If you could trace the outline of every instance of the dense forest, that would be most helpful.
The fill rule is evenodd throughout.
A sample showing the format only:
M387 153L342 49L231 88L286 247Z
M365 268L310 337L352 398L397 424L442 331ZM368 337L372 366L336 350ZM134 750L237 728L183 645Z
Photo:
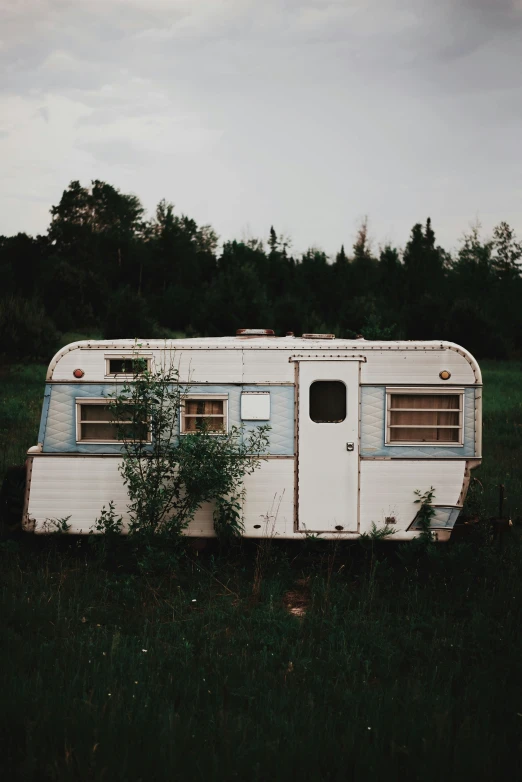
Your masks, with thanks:
M343 246L333 259L314 247L298 257L292 253L290 243L271 227L266 240L226 241L218 252L219 238L210 226L200 226L188 216L176 214L173 205L161 200L152 219L147 219L139 199L99 180L86 187L74 180L64 192L58 205L52 207L50 224L46 235L0 237L0 350L5 361L27 357L48 359L63 333L96 334L110 338L156 337L234 334L238 327L274 328L276 333L331 332L342 338L361 334L369 339L448 339L464 345L480 358L522 357L522 246L508 224L501 221L490 238L483 238L477 225L463 235L458 251L452 255L437 244L431 220L415 224L403 250L387 245L373 252L366 221L361 224L353 247L347 252Z

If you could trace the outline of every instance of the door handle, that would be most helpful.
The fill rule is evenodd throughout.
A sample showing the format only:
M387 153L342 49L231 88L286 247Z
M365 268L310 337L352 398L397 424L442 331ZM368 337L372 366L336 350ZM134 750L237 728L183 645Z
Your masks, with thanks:
M354 451L354 443L352 442L347 442L346 445L346 450L352 452L350 451Z

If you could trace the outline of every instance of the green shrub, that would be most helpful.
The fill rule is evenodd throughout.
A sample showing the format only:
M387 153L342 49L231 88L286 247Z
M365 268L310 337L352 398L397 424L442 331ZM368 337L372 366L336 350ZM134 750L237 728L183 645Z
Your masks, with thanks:
M244 476L256 470L268 444L268 426L259 426L246 436L243 427L231 426L228 432L216 433L204 428L179 436L180 411L188 392L187 386L181 384L172 354L165 364L147 369L144 362L140 362L138 350L134 363L136 374L131 382L126 382L112 398L110 404L122 443L123 459L120 470L129 495L129 536L139 538L148 546L155 546L158 534L171 541L178 541L202 503L216 501L214 520L216 532L223 537L238 537L243 530L239 504ZM103 513L98 522L97 532L105 526Z

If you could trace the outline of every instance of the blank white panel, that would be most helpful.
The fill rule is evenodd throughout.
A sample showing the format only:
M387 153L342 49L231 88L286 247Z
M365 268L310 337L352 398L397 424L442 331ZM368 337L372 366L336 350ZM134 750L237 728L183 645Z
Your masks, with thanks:
M270 420L270 392L243 392L241 395L241 420Z

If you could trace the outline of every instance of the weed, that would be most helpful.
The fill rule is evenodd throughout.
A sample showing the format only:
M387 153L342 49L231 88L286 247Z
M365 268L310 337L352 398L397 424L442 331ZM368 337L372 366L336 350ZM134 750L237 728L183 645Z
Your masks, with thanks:
M58 535L67 534L70 530L70 524L68 523L71 516L60 518L56 518L46 519L42 524L43 533L48 534Z
M413 492L418 498L413 502L420 505L415 521L415 527L421 530L420 540L426 543L433 542L433 536L431 530L431 524L432 520L435 515L435 510L433 507L433 500L435 496L435 492L434 487L431 487L423 493L418 489Z

